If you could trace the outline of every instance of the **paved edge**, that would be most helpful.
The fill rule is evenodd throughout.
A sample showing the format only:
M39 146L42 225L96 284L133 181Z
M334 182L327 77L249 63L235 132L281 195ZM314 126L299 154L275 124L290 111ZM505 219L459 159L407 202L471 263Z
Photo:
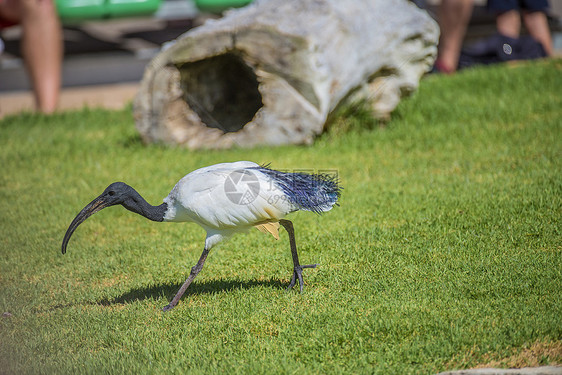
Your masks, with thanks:
M436 375L562 375L562 366L543 366L541 367L530 367L515 369L487 368L469 369L463 370L459 370L443 372Z
M62 89L58 109L60 111L79 109L86 107L91 108L122 109L133 100L138 90L139 83L125 83L121 84L112 84L104 85L66 88ZM34 102L32 92L8 92L6 93L0 93L0 118L22 112L34 111Z

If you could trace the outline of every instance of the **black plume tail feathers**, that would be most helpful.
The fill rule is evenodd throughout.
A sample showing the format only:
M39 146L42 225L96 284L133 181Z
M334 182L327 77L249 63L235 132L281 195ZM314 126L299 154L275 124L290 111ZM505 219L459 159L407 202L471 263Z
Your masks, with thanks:
M283 172L271 169L266 166L255 167L258 170L271 178L276 185L285 193L289 200L301 210L310 211L320 213L331 210L334 205L338 205L337 202L341 194L342 189L336 176L324 173L309 174L300 172Z

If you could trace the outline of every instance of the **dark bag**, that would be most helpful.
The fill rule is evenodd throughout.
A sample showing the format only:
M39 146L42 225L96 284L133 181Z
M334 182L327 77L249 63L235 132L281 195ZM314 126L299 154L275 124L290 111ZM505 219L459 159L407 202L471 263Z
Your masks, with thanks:
M546 53L542 45L530 36L523 36L517 39L512 38L501 34L496 35L467 47L462 50L459 60L459 69L481 64L485 65L514 60L520 60L535 59L545 57Z

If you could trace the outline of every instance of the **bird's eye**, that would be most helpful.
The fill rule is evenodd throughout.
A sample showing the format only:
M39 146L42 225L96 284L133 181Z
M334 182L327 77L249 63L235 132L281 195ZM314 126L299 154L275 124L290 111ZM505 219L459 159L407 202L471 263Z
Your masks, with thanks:
M115 192L114 191L110 191L107 193L111 196L115 195Z

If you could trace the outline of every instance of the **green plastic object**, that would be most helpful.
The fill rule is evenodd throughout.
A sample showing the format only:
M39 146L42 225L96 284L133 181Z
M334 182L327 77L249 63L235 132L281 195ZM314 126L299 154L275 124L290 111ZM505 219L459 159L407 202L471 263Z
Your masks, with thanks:
M63 22L68 21L74 21L94 19L110 18L149 15L155 13L160 6L161 0L56 0L56 4L58 13Z
M195 0L195 3L198 8L203 11L212 12L218 13L230 8L236 8L245 6L252 2L252 0Z

